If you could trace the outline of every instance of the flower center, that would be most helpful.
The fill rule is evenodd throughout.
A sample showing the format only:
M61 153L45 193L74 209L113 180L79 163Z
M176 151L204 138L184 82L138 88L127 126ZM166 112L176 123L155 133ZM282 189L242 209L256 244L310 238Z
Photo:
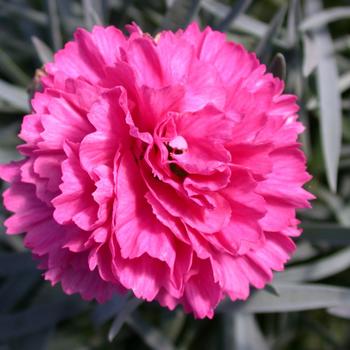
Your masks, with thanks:
M183 154L188 149L188 145L184 137L180 136L177 136L172 140L168 143L168 149L170 154Z
M177 155L181 155L182 154L188 150L188 146L187 142L184 137L180 136L177 136L166 145L167 148L169 153L168 155L168 159L170 162L169 167L172 172L176 175L182 179L183 179L187 176L187 172L180 167L179 165L174 162L174 157L175 155L175 160Z

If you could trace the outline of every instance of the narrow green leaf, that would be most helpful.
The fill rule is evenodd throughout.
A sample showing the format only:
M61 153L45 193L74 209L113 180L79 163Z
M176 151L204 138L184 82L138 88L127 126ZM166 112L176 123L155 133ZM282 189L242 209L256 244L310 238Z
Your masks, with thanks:
M108 336L109 341L112 341L119 332L121 328L126 321L130 314L134 311L139 307L139 306L144 301L136 298L132 298L127 302L117 315L114 320L111 326L109 331Z
M25 10L23 10L23 6L14 2L10 1L0 0L1 13L0 14L2 17L5 16L9 16L12 14L29 20L37 24L44 25L48 24L47 23L47 17L45 13L36 10L27 6Z
M0 244L7 248L10 248L12 252L17 252L22 253L27 251L25 247L23 245L23 241L22 237L13 235L9 235L5 234L5 230L2 224L0 224ZM0 223L4 222L6 220L5 219L4 215L0 214ZM0 209L1 211L1 207L0 205Z
M17 274L35 270L36 266L34 261L30 253L0 253L0 276L12 276Z
M24 85L24 86L28 84L30 80L29 76L18 66L15 62L4 50L0 49L0 68L3 74L5 75L11 80L15 83L20 85Z
M18 160L22 158L22 157L15 148L3 147L1 148L0 149L0 163L6 163L14 160Z
M181 335L182 331L184 328L186 321L187 317L185 313L180 309L178 309L171 312L173 313L173 317L169 318L166 319L162 326L162 330L166 333L167 337L173 342L177 342L177 341Z
M47 350L48 348L48 344L50 336L53 333L51 329L47 330L46 330L31 334L24 337L20 337L15 339L11 341L11 350Z
M84 15L85 24L88 29L91 30L94 25L103 25L103 17L104 19L103 12L103 6L102 8L103 3L102 1L88 0L82 0Z
M42 64L44 64L52 61L53 59L53 53L51 49L42 41L38 38L34 36L31 39L35 48L37 54Z
M263 290L254 292L246 302L232 302L227 299L219 305L218 312L231 312L235 310L246 313L262 313L285 312L291 312L327 308L338 306L350 306L350 288L345 288L341 287L317 284L303 284L277 283L273 284L280 296L276 296Z
M197 13L199 9L201 0L175 0L172 5L167 11L163 20L162 25L161 24L162 29L177 30L177 29L186 27L193 19Z
M166 6L168 8L172 6L174 1L175 0L165 0Z
M270 22L269 27L267 31L258 44L255 51L257 55L261 60L262 62L266 62L271 50L272 41L278 32L283 22L287 9L287 4L284 4L286 5L281 6Z
M347 73L342 74L339 78L338 84L339 92L342 93L346 91L350 88L350 72L345 72Z
M217 30L222 31L226 31L238 16L243 13L248 9L252 2L252 0L236 0L230 10L222 21L217 27Z
M341 136L342 132L341 119L341 100L339 92L337 88L337 79L338 81L336 64L331 59L327 59L321 61L318 67L317 76L317 83L320 101L321 127L321 136L326 168L326 172L330 188L335 193L337 189L337 179L339 160L341 145Z
M327 309L327 312L332 315L335 316L340 317L346 319L350 319L350 305L348 306L340 306L334 307Z
M334 55L334 50L331 37L326 27L321 27L311 32L316 48L320 58L317 68L317 86L320 102L320 112L321 130L322 148L325 161L327 178L331 190L336 193L337 185L337 180L338 168L341 145L341 141L342 127L341 122L342 118L341 103L341 99L338 88L338 79L337 64ZM306 7L307 13L315 13L319 12L321 8L321 4L320 0L311 0L306 2Z
M344 139L346 139L349 143L350 141L350 120L346 118L343 121L343 133Z
M319 224L303 224L303 239L307 240L313 243L320 244L327 244L333 246L342 246L350 244L350 228L344 227L334 224L321 223Z
M77 27L84 27L84 22L82 16L77 16L77 11L80 14L84 10L77 3L70 0L59 0L57 3L58 11L60 15L60 19L62 26L62 30L68 38L71 38Z
M126 322L143 340L145 344L147 344L150 349L157 350L174 350L175 348L168 338L163 335L160 330L152 326L142 319L140 315L136 311L131 315L127 318Z
M297 248L295 253L292 257L290 261L292 263L298 262L310 259L318 255L318 250L309 242L305 240L300 241L302 242L298 242Z
M240 14L235 20L235 21L230 24L229 29L237 29L253 35L260 38L264 36L268 30L268 25L267 25L261 21L249 16L244 14ZM221 19L225 18L225 17L230 10L230 7L217 1L211 0L203 0L201 4L202 8L211 14Z
M32 288L40 279L40 274L41 274L39 270L28 271L28 272L15 275L11 276L1 285L0 292L0 312L2 313L10 311Z
M46 0L47 11L48 11L50 33L51 33L52 46L54 50L55 51L56 51L62 48L62 37L60 27L60 23L57 6L57 0Z
M25 336L44 330L49 329L54 326L59 322L65 319L70 318L80 313L83 309L83 304L77 302L77 299L68 298L62 301L57 301L41 305L35 305L25 310L10 314L4 314L0 315L0 341L5 342L20 337Z
M313 71L315 70L321 59L321 55L320 55L313 39L310 34L306 33L302 35L303 45L303 64L302 68L303 76L307 77L312 74Z
M305 101L304 100L304 96L300 94L297 91L296 95L301 97L300 98L299 103L300 108L299 113L299 120L303 125L305 128L304 132L301 134L300 138L302 143L302 147L308 159L312 157L311 137L310 126L310 120L309 115L306 111ZM302 76L301 72L299 72L299 83L301 84L305 84L305 82Z
M320 11L314 14L311 14L303 20L300 24L299 29L303 31L311 30L319 28L328 24L328 23L343 19L348 19L350 16L350 6L344 6L342 7L334 7Z
M94 324L98 326L102 324L107 321L120 312L121 309L125 306L128 301L129 296L130 295L127 294L123 295L118 295L114 296L111 300L103 304L100 304L96 306L92 315L92 319Z
M350 267L350 246L332 255L322 259L317 260L317 261L288 268L283 272L276 274L275 278L275 282L284 281L292 282L311 281L315 281L323 279L336 274L340 272L345 270Z
M0 96L0 112L5 113L16 113L18 112L18 108L15 107L10 105L10 104L3 100L2 101Z
M348 50L350 47L350 35L348 34L345 35L334 39L334 47L335 51L339 51Z
M234 345L233 349L238 350L256 350L258 346L259 350L268 350L269 348L266 340L263 335L255 318L254 315L237 312L233 314L233 326L234 324L233 333L233 341Z
M291 47L294 47L296 44L298 33L297 34L298 29L298 25L300 18L300 0L292 0L288 2L290 3L289 4L287 22L287 37L288 42Z
M274 286L270 284L267 284L264 289L266 291L276 296L279 296L278 292Z
M25 90L24 89L13 85L5 81L0 79L0 99L24 112L28 112L29 110L28 96Z
M326 188L322 185L316 182L315 182L313 187L312 189L317 198L325 203L337 218L338 221L344 226L346 226L346 224L342 222L342 221L338 214L342 209L344 205L344 203L341 197L336 194L331 192Z

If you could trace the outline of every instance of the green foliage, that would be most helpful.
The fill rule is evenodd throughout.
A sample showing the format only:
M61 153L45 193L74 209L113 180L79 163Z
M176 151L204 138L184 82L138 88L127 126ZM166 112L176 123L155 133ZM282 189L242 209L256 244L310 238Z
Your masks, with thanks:
M309 157L309 168L315 179L306 187L318 197L311 210L299 213L303 223L304 233L298 242L299 250L285 271L276 275L274 283L262 291L254 291L247 302L222 302L214 320L195 321L180 310L172 312L162 309L156 304L144 304L128 296L118 296L104 305L83 302L79 298L64 296L59 288L53 288L43 281L28 253L23 251L21 238L0 235L0 348L25 350L94 349L234 349L238 350L349 349L350 289L350 98L350 6L348 1L296 0L237 1L201 0L186 1L176 0L59 0L14 0L8 1L0 0L0 162L5 162L16 157L15 147L19 142L16 137L22 116L30 110L28 92L33 89L35 71L52 58L52 54L71 38L76 26L90 28L95 24L112 24L121 27L134 20L145 30L154 35L161 28L180 29L195 19L201 24L227 31L228 38L243 43L248 49L255 50L272 74L286 79L287 91L297 94L301 108L300 116L307 129L301 141ZM8 214L0 207L0 216L3 220Z

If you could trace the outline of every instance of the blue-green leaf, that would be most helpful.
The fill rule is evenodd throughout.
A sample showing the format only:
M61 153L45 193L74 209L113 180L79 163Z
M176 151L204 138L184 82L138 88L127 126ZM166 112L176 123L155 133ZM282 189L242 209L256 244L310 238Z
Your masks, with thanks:
M300 24L299 29L305 31L319 28L331 22L343 19L348 19L350 16L350 6L344 6L342 7L335 7L328 9L326 9L310 15L303 20Z
M51 36L52 44L54 51L56 51L62 48L62 37L60 27L60 22L58 12L57 4L57 0L46 0L47 10L48 11L49 25Z
M255 51L256 51L257 56L261 58L262 62L266 61L268 56L271 49L272 40L276 35L281 26L285 16L287 10L287 6L286 4L282 6L281 6L270 22L268 29L265 34L261 39L258 44Z
M29 110L29 105L27 92L24 89L11 84L5 81L0 79L0 100L2 100L21 111L26 112L30 111Z
M341 287L317 284L303 284L277 283L273 284L280 296L276 296L264 290L254 292L246 302L233 302L226 300L219 306L218 311L223 312L232 312L232 310L248 313L262 313L285 312L291 312L327 308L338 306L350 306L350 288L345 288Z
M129 326L143 339L144 343L148 345L150 349L157 350L175 350L175 348L168 338L163 335L160 330L152 326L141 318L137 311L130 315L126 321Z
M338 87L338 77L337 64L335 58L333 45L331 37L326 27L320 27L311 31L311 34L314 42L315 48L320 56L317 68L317 86L320 102L320 114L321 132L322 146L325 162L327 179L331 190L336 193L337 185L337 179L339 159L341 146L342 124L342 120L341 99ZM306 4L307 13L314 14L320 11L322 6L320 0L308 0Z
M91 30L94 25L103 25L104 19L103 21L104 16L103 11L103 1L83 0L82 0L84 15L85 24L88 29Z
M38 38L34 36L31 38L36 51L39 58L42 64L44 64L53 60L53 53L51 49L42 41Z
M234 346L230 349L241 350L253 350L257 349L257 347L261 350L268 350L269 348L266 340L263 335L255 318L254 315L237 312L232 314L233 320L233 333L232 331L233 340L232 342Z
M201 0L175 0L167 11L162 23L161 27L164 29L177 30L177 29L186 27L193 19L197 13L199 9Z
M275 282L278 281L300 282L303 281L317 281L336 274L350 267L350 246L340 251L325 258L309 263L300 265L293 267L288 268L283 272L277 274L275 278Z
M224 19L222 21L217 27L218 30L222 31L226 31L233 22L240 14L245 12L251 4L253 0L237 0L231 8Z
M138 299L136 298L132 298L127 302L117 315L114 320L111 326L109 331L108 336L109 341L112 341L119 332L121 328L131 313L136 310L143 301L143 300Z
M307 240L313 243L320 244L326 244L332 246L342 246L350 244L350 228L341 226L337 224L329 223L320 223L318 224L304 224L303 227L303 236L302 234L303 239Z
M83 303L78 303L76 299L67 298L62 301L56 301L46 304L32 306L25 310L14 313L0 315L0 341L2 342L7 341L32 334L40 331L49 329L56 325L59 322L65 319L70 318L78 314L83 310Z

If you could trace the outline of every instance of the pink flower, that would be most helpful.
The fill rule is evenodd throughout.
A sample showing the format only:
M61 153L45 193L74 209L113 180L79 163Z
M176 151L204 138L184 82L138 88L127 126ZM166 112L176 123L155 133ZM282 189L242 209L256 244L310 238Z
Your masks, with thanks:
M160 33L155 39L144 33L135 25L129 26L130 36L126 37L117 28L96 26L91 33L78 29L73 40L55 55L54 62L45 66L46 76L42 78L43 92L37 92L32 101L33 113L24 117L20 138L25 142L17 148L25 159L0 167L1 177L12 184L4 193L5 207L14 213L5 223L8 234L25 233L24 243L40 261L46 279L55 284L60 281L66 294L80 293L84 299L94 299L104 302L116 292L132 290L136 297L150 301L155 300L173 310L178 303L198 318L211 317L217 304L227 295L233 300L248 298L250 286L262 289L272 278L272 270L281 271L295 247L291 237L301 234L295 214L296 208L308 207L312 195L301 188L310 178L305 169L305 159L297 140L304 127L297 121L296 96L282 94L284 83L267 72L254 55L247 52L241 45L226 41L226 36L207 27L202 33L195 23L184 31Z

